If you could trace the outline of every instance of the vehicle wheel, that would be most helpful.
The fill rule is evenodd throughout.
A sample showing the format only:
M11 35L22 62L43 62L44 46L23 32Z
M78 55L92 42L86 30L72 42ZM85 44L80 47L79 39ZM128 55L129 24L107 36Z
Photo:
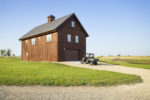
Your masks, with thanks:
M96 65L97 65L97 62L93 63Z
M84 64L84 62L85 61L81 60L81 64Z
M90 65L93 65L93 62L91 60Z
M87 65L89 63L87 59L86 62Z

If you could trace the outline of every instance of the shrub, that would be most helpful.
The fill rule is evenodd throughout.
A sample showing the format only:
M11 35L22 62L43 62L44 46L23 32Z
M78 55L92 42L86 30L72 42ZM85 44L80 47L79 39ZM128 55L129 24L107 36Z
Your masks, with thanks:
M15 56L15 54L12 54L12 56Z
M121 56L119 53L117 56Z

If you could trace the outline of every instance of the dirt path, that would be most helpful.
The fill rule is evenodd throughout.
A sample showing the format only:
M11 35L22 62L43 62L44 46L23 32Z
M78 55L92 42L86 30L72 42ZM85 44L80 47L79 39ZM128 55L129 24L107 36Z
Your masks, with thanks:
M92 66L88 64L81 64L78 62L59 62L62 64L71 65L69 66L74 66L82 68L85 68L99 70L105 70L109 71L118 72L129 74L132 74L141 76L144 81L144 83L148 83L146 82L150 83L150 70L146 69L138 68L126 67L117 65L113 65L109 64L100 63L96 66Z
M84 65L74 62L61 62L61 63L69 65L74 66L92 69L102 70L106 70L111 71L124 73L131 74L139 75L142 77L143 81L143 83L141 83L130 85L124 85L105 87L90 87L86 86L70 87L61 87L41 86L27 86L23 87L17 86L0 86L0 100L150 100L150 70L134 68L119 66L117 65L113 65L101 64L97 66Z

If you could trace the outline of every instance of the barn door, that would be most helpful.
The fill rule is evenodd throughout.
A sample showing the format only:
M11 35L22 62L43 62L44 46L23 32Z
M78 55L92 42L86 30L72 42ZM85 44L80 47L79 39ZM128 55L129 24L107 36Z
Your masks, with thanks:
M65 50L65 61L78 61L79 59L79 51L77 50Z

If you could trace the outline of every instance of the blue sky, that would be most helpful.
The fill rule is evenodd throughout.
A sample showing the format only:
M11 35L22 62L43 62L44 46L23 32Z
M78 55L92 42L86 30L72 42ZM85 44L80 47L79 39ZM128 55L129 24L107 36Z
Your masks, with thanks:
M51 14L55 15L57 19L58 18L66 15L71 13L75 13L83 25L90 36L87 39L87 52L94 52L97 56L102 55L115 55L119 54L124 55L150 55L150 0L0 0L0 49L11 48L16 55L21 55L21 43L17 39L36 26L47 22L47 16Z

